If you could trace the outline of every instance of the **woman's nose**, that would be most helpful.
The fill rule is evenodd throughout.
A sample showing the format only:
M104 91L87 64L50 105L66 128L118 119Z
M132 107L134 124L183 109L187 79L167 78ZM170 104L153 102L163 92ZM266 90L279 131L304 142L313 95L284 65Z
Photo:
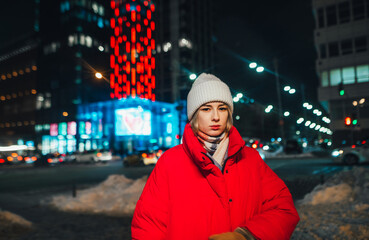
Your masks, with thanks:
M218 111L214 110L212 116L213 114L212 119L217 121L218 119L219 121L219 115Z

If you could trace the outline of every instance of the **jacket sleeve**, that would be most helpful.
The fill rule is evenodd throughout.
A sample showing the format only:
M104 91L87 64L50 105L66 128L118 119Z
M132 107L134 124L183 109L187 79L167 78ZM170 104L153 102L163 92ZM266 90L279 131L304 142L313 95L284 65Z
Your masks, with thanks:
M258 153L255 153L260 160L261 188L262 189L261 196L262 204L260 213L248 221L245 228L249 230L256 239L261 239L265 240L270 239L290 239L291 236L299 220L298 214L294 205L292 197L288 189L284 183L260 157Z
M163 162L165 154L163 154L148 179L140 198L137 202L131 226L131 231L132 239L143 240L149 239L154 240L164 239L166 235L166 231L168 215L168 189L167 174L163 168Z

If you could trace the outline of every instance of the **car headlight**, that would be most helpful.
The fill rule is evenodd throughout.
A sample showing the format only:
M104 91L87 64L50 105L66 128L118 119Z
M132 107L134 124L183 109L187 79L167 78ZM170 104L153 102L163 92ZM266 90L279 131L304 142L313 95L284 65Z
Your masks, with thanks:
M339 157L341 154L342 156L343 150L334 150L331 155L333 156L331 157Z

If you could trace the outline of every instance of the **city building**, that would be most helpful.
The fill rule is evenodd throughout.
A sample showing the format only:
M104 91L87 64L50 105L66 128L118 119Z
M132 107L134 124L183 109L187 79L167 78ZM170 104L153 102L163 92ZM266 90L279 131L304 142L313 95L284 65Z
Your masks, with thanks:
M34 146L35 132L34 130L36 121L36 105L38 68L37 64L38 54L38 48L39 44L37 38L32 37L20 42L12 43L7 46L0 51L0 138L0 145L8 145L17 144L19 141Z
M194 79L190 80L190 75L194 74L198 75L203 72L211 73L213 69L215 58L215 47L212 39L214 32L214 14L213 0L160 0L155 1L156 11L156 56L155 56L157 64L156 75L157 82L156 87L157 99L167 102L175 102L185 99Z
M45 154L56 151L63 153L103 148L118 151L132 151L135 146L146 147L157 144L167 148L178 144L187 119L186 115L185 100L193 79L189 78L191 74L197 74L204 71L210 72L213 65L214 47L211 40L212 28L211 1L188 1L174 0L147 1L59 0L55 1L35 0L31 6L34 8L32 38L27 37L0 51L0 108L3 113L0 118L0 132L5 145L17 144L20 140L31 143ZM145 130L137 130L137 124L129 123L132 119L141 123ZM135 131L129 131L118 126L134 125ZM150 122L152 132L146 129Z
M320 85L318 89L318 96L319 100L329 113L331 121L330 128L333 131L332 142L334 146L347 145L355 144L369 137L369 0L313 0L313 9L316 23L316 27L314 33L316 47L318 54L318 58L316 61L316 68L320 81Z

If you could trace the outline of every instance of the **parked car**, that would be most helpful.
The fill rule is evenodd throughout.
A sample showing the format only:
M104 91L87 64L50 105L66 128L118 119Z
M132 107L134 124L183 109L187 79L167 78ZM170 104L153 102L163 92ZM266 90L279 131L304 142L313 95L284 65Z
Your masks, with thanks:
M160 148L162 149L152 150L138 150L134 153L127 156L123 158L123 164L125 167L134 166L143 166L156 164L161 155L168 149L166 148Z
M332 160L336 163L341 163L349 165L352 165L361 163L365 162L369 162L369 143L366 139L359 144L357 144L336 149L333 150L331 156L332 156Z
M292 140L287 140L284 147L284 152L287 154L301 154L303 151L303 149L299 142L296 140L294 140L290 139Z
M33 166L37 167L46 166L50 166L58 164L63 162L63 158L62 155L57 152L53 153L51 153L43 155L38 158L33 162Z
M92 151L88 151L80 153L75 153L75 161L78 162L104 162L112 160L112 154L110 151L98 150L90 150Z

